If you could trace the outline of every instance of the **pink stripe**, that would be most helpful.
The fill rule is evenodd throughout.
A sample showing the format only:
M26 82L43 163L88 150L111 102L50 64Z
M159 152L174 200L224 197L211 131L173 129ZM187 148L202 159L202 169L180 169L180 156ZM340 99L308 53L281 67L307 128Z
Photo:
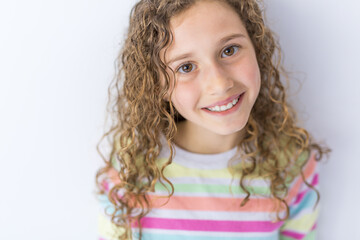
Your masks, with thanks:
M319 174L316 174L313 179L311 183L312 187L313 186L317 185L319 180L318 179Z
M282 221L275 223L268 221L226 221L204 220L173 219L144 217L141 221L143 228L150 228L174 230L204 231L225 232L270 232L275 230L279 228L284 222ZM133 226L135 227L138 225L134 222Z
M315 223L311 230L312 232L315 228L316 230L317 224L316 223Z
M304 197L307 192L309 191L313 191L312 189L308 188L308 189L298 194L296 201L293 203L295 204L299 203ZM312 186L316 186L318 183L318 175L320 174L316 174L313 179L311 183Z
M285 231L281 232L281 235L293 238L294 239L298 239L300 240L304 238L305 234L300 234L295 232L289 231Z
M109 190L109 183L107 181L103 180L101 184L101 186L102 186L104 190L108 192Z
M283 231L282 230L281 235L289 237L300 240L304 238L307 235L305 234L297 233L292 231L286 230L288 231ZM313 227L311 229L309 233L315 229L316 229L316 222Z

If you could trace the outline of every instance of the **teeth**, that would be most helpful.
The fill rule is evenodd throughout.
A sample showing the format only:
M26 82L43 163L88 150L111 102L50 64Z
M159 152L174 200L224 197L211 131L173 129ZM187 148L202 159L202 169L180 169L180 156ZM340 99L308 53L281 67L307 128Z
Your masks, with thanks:
M226 105L211 107L213 108L207 108L208 110L218 112L227 110L231 108L238 102L238 99L239 98L235 99L231 102Z

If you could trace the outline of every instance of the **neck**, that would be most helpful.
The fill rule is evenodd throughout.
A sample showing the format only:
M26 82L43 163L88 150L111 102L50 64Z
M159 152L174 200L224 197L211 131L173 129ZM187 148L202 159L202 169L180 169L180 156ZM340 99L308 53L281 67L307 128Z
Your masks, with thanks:
M177 124L178 131L175 136L174 143L178 146L190 152L202 154L213 154L225 152L230 150L236 146L244 138L245 128L240 131L229 135L220 135L190 123L188 121L184 121Z

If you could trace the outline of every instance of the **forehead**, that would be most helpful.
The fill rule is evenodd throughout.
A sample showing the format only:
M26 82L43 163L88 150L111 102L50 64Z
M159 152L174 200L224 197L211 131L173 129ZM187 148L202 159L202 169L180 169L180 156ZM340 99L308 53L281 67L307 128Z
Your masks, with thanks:
M226 13L230 14L230 12L235 15L238 16L236 12L226 1L222 0L198 0L193 3L191 7L186 9L186 10L181 12L170 19L170 22L173 27L177 27L184 21L192 17L196 19L197 17L213 13L213 10L218 10L216 11L218 19L219 18L221 18L226 17L222 14Z
M224 1L208 0L201 1L198 1L191 7L178 15L171 18L170 23L170 27L174 37L173 42L167 51L170 54L175 51L180 50L186 50L193 46L199 45L199 43L206 43L215 42L228 35L239 33L248 36L245 28L237 12Z

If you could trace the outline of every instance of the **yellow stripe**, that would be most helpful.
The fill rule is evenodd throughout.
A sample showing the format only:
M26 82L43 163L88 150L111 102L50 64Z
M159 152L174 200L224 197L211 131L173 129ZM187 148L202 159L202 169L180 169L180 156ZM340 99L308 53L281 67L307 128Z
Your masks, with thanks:
M178 177L192 177L219 178L230 178L232 177L230 173L227 168L214 170L210 169L203 169L199 170L191 168L186 167L173 162L169 167L165 168L164 173L165 176ZM162 158L158 160L160 165L164 164L167 160L166 158Z
M218 169L197 169L189 168L185 167L174 162L171 165L165 168L164 173L164 174L167 178L168 176L173 178L180 177L195 177L214 178L232 179L232 174L229 170L228 168ZM157 164L159 167L163 165L169 159L165 158L161 158L157 160ZM234 179L240 179L240 173L235 173Z
M101 237L106 239L107 240L113 240L118 239L120 235L124 233L124 229L122 229L118 227L110 221L107 217L102 214L99 214L98 221L98 231Z
M313 212L308 214L304 214L304 215L297 219L291 219L285 222L281 230L295 230L295 231L304 233L309 232L315 223L319 213L319 208L318 208Z

